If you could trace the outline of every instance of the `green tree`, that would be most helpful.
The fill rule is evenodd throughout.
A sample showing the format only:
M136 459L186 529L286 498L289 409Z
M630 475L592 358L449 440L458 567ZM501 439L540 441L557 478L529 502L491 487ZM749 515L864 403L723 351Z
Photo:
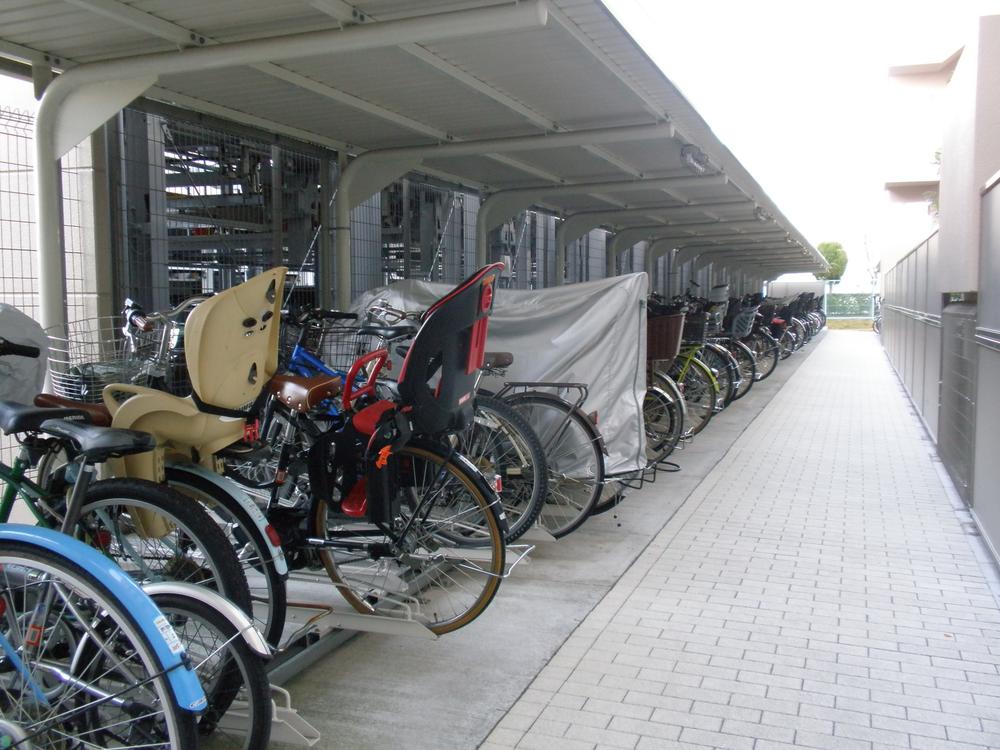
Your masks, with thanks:
M848 257L841 244L837 242L824 242L819 244L817 248L829 264L831 268L826 272L814 274L817 279L835 281L841 279L846 269Z

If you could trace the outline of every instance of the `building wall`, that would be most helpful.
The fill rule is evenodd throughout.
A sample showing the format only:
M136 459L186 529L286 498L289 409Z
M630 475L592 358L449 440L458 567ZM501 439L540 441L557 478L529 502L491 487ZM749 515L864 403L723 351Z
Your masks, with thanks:
M978 289L978 256L980 225L980 192L985 183L1000 167L1000 89L997 85L997 72L1000 68L1000 16L982 17L978 29L964 49L948 88L946 103L948 114L946 119L942 148L940 203L940 239L942 256L949 260L939 268L938 280L942 291L965 291Z

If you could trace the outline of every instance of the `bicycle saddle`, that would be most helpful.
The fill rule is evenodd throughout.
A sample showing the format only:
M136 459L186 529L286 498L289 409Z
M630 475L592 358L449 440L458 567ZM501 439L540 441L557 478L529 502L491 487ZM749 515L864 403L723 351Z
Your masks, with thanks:
M484 356L484 360L483 364L484 368L505 368L510 366L514 360L514 355L509 352L486 352Z
M0 431L8 435L27 431L38 431L46 420L66 419L68 420L87 421L87 416L81 409L53 408L41 408L10 401L0 401Z
M150 434L133 430L115 429L65 421L61 419L48 419L41 424L42 431L70 441L79 454L85 455L89 462L103 462L109 458L151 451L155 446L155 440Z
M104 404L94 404L75 400L48 393L42 393L35 396L34 403L38 407L51 407L77 410L87 414L89 423L96 426L111 427L112 418L110 412Z
M341 377L322 374L310 377L283 374L274 376L266 386L282 403L300 413L308 412L327 399L333 398L340 394L342 389Z

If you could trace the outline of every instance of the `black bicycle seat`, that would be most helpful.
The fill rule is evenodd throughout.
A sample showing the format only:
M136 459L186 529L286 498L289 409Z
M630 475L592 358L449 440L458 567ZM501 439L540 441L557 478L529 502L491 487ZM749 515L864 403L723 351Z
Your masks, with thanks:
M412 336L420 327L413 324L402 324L395 326L377 326L367 325L359 328L359 334L364 335L374 335L390 340L407 336Z
M90 421L88 416L83 410L64 408L49 408L32 406L10 401L0 401L0 431L8 435L28 431L37 431L46 420L62 419L83 422Z
M91 462L102 462L109 458L145 452L153 449L156 443L152 435L139 431L100 427L57 419L48 419L41 425L41 429L47 433L68 440L74 447L78 453L84 455Z

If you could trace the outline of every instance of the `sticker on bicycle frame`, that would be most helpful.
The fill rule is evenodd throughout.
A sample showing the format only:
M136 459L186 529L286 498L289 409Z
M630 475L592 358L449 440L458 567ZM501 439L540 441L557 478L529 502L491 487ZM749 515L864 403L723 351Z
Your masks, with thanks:
M163 637L168 647L172 654L179 654L184 652L184 647L179 638L167 619L164 615L160 615L153 622Z

